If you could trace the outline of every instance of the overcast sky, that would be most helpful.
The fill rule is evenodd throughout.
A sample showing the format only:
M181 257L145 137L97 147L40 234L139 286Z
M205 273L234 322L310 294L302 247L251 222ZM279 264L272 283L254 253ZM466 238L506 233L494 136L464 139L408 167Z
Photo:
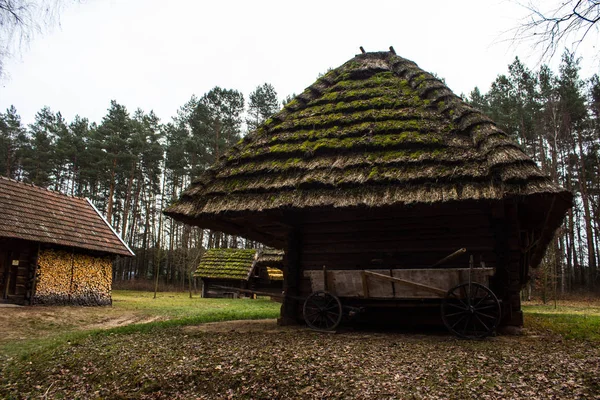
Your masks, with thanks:
M31 123L37 111L46 105L61 113L70 122L76 114L97 122L105 115L111 99L123 104L132 112L139 107L146 111L153 110L166 123L193 94L200 96L215 86L240 90L246 97L257 86L265 82L272 83L281 98L292 93L299 93L329 68L339 66L357 54L361 45L368 51L386 50L392 44L398 55L415 61L420 67L441 77L456 94L468 93L477 85L485 92L498 74L505 72L508 64L518 55L532 68L536 68L537 56L526 46L516 47L502 40L527 12L514 2L493 0L427 1L297 1L236 1L88 0L62 10L60 27L35 38L20 56L6 61L5 68L10 77L0 82L0 111L14 104L25 123ZM594 56L583 54L586 75L594 72L590 65Z

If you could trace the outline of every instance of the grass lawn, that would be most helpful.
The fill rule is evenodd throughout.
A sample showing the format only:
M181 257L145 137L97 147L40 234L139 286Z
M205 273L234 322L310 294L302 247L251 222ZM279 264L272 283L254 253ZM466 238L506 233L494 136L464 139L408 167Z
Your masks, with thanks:
M162 328L229 320L275 318L279 315L280 304L266 299L204 299L197 296L190 299L188 293L178 293L174 292L158 293L157 298L153 300L153 293L134 291L113 291L113 307L82 307L44 306L13 308L2 308L0 314L0 363L4 357L27 357L31 352L49 347L53 347L91 335L111 334L153 330Z
M600 342L600 299L583 301L560 301L555 305L553 301L546 304L538 302L524 302L523 307L525 318L525 326L532 331L543 331L558 334L567 339L587 340L595 342Z

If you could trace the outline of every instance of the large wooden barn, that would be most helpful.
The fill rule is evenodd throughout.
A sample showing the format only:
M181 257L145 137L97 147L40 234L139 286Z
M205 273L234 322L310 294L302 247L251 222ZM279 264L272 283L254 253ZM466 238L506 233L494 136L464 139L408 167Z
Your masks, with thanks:
M193 276L201 279L202 285L202 297L235 297L245 293L236 291L236 289L253 290L270 293L281 294L283 279L283 252L272 249L223 249L219 248L206 250Z
M116 255L132 257L133 253L101 215L89 200L65 195L31 185L0 177L0 301L24 304L57 304L102 305L111 304L112 261Z
M282 322L302 318L302 304L296 299L308 296L312 290L308 272L312 270L378 270L428 268L458 248L467 248L465 253L436 268L468 267L470 258L495 270L489 285L502 304L501 324L521 326L523 321L518 292L529 279L529 269L538 265L572 201L572 195L551 181L512 139L482 113L465 103L433 75L422 70L413 62L400 57L391 51L361 54L323 76L220 159L219 163L194 181L177 202L166 210L166 214L187 223L243 236L286 251L286 266L284 270L286 298L282 310ZM413 309L411 318L422 313Z

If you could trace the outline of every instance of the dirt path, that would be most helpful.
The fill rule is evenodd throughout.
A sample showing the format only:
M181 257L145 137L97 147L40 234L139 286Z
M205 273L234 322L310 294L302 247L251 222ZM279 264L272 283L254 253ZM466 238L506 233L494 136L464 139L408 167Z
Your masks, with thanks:
M150 317L129 311L119 310L112 307L36 306L20 307L4 308L0 309L0 345L12 341L44 338L70 331L76 331L96 329L106 329L136 323L152 322L160 317Z

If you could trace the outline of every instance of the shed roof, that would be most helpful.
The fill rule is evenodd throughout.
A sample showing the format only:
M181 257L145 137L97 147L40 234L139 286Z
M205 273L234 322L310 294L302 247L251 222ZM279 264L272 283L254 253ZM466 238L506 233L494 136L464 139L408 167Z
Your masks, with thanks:
M221 279L248 280L253 269L256 253L256 249L207 249L203 255L198 267L193 276L204 278Z
M548 227L552 230L558 226L571 202L571 194L551 181L509 136L478 110L467 104L436 77L422 70L413 62L389 52L363 53L321 77L273 117L233 147L217 164L195 180L178 201L166 210L165 214L192 224L257 238L267 244L281 243L260 234L277 235L247 221L248 216L266 216L296 210L361 207L381 207L469 201L484 201L530 197L557 198Z
M280 250L268 248L264 248L258 251L256 261L257 266L263 267L276 268L280 269L283 268L283 259L284 251Z
M72 247L126 256L130 256L134 254L88 200L84 198L68 196L63 194L13 180L0 176L0 237L11 238Z
M284 252L280 250L268 248L264 248L258 251L256 260L255 264L255 268L264 268L269 279L273 281L278 281L283 280L283 276L284 260L283 261Z

